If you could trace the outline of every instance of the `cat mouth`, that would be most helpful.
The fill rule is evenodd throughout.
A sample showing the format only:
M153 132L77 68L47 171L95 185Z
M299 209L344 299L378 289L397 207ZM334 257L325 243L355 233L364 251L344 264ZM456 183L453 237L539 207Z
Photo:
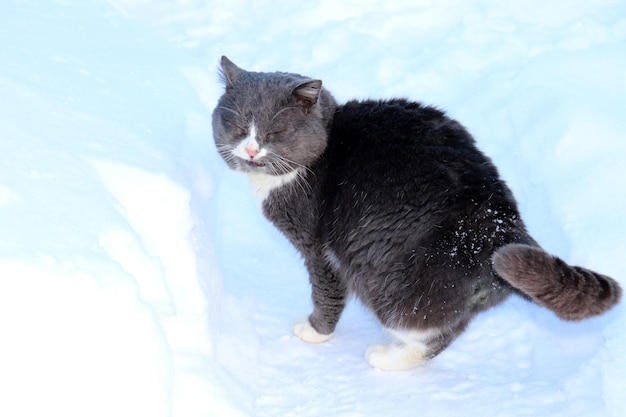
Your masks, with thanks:
M263 167L267 164L264 163L252 160L246 160L246 163L247 165L255 168Z

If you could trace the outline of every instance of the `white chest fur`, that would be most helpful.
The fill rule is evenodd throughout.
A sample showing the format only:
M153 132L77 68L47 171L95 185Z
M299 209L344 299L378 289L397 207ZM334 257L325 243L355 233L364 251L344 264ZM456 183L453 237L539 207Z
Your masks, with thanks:
M249 175L255 196L261 205L269 195L271 191L297 179L300 171L296 170L286 174L277 176L273 175L259 173L257 174L251 173Z

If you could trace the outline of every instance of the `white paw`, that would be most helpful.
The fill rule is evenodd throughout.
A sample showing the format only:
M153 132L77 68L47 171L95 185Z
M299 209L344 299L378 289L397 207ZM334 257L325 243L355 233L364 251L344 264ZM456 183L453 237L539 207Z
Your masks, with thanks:
M426 352L425 346L398 345L396 344L387 345L382 344L370 347L366 353L366 361L373 367L389 371L395 371L406 370L418 366L425 362L424 356Z
M308 319L308 317L304 317L296 322L293 326L293 331L296 336L302 340L309 343L321 343L325 342L331 338L333 334L324 335L317 332L311 325Z

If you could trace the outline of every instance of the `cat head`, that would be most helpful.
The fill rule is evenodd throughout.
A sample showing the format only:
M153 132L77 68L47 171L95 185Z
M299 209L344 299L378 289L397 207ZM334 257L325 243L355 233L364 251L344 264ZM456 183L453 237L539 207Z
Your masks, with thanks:
M246 71L238 67L227 58L222 56L221 65L221 74L225 87L225 91L213 112L213 135L219 153L231 168L248 173L260 173L272 175L283 175L311 165L319 158L326 148L328 130L336 105L331 95L323 88L321 81L290 73L263 73Z

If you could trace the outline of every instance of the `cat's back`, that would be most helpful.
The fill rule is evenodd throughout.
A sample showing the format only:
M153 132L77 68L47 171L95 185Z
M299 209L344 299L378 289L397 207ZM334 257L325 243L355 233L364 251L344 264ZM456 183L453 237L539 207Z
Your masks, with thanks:
M339 138L347 145L357 146L362 145L391 147L395 145L414 147L448 146L472 148L474 141L464 128L457 122L438 109L415 102L403 99L386 100L350 101L338 108L333 120L331 135Z
M343 183L350 183L352 187L367 192L402 195L421 193L427 198L447 193L458 196L480 191L500 183L496 169L489 159L475 146L475 141L462 125L435 108L402 99L381 101L351 101L338 108L333 120L326 153L331 178Z

